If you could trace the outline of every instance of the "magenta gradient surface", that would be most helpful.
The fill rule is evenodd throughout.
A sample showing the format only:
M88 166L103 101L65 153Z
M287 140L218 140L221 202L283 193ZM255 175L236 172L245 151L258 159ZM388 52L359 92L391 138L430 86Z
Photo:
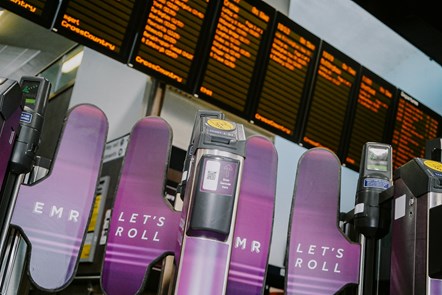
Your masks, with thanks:
M246 145L246 156L243 168L234 235L229 261L229 245L223 242L190 236L186 238L179 279L177 283L176 294L181 295L193 294L230 295L254 295L263 294L272 230L276 186L277 156L276 151L272 143L263 137L256 136L248 139ZM227 283L226 292L224 289L227 274Z
M246 152L239 198L234 239L229 272L227 290L227 295L254 295L263 293L272 233L277 171L277 153L272 143L264 137L255 136L247 139Z
M201 295L205 294L218 295L223 295L224 283L227 276L228 265L229 245L226 243L214 240L201 238L187 236L180 266L180 274L177 281L175 295L186 295L190 294Z
M21 185L11 224L20 228L30 246L29 274L32 282L41 289L54 291L65 287L73 278L77 266L80 251L93 204L96 185L101 165L101 161L107 134L108 125L106 117L102 111L91 105L80 105L71 110L68 116L49 176L31 186Z
M106 294L119 295L131 295L139 293L142 289L149 268L162 257L174 250L178 232L179 213L172 210L171 206L164 198L164 191L166 179L166 171L169 159L171 144L171 130L168 124L162 118L150 117L139 120L132 130L121 174L111 219L102 272L101 284Z
M338 228L338 215L340 191L340 180L341 166L339 160L334 153L326 149L320 148L315 148L305 152L299 160L297 173L289 232L288 257L286 279L286 294L300 295L305 294L334 294L349 283L358 283L359 273L360 246L349 241Z

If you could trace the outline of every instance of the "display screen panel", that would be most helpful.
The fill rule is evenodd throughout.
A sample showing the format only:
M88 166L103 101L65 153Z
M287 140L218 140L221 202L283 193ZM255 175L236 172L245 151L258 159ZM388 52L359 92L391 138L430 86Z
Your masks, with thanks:
M149 2L145 16L138 31L138 35L130 63L135 68L149 74L189 92L193 92L195 88L195 77L198 66L198 62L201 58L200 54L201 48L205 45L208 31L213 20L213 11L217 2L213 0L177 0L173 1L161 0L154 0Z
M394 86L381 78L364 67L361 73L356 92L356 103L353 113L353 119L350 127L349 138L346 144L346 153L344 162L350 169L359 170L363 145L367 142L374 142L387 143L388 137L387 130L391 130L390 125L392 123L395 98L397 90Z
M341 143L344 131L346 120L348 114L354 88L360 65L325 42L322 43L317 65L315 71L315 79L310 98L310 104L305 123L305 127L301 142L307 147L324 147L328 148L339 155Z
M29 107L30 109L34 110L37 97L40 84L40 81L33 81L25 80L23 83L22 87L22 91L25 102L25 106Z
M84 0L70 0L63 1L53 29L56 32L119 61L123 62L127 62L135 33L135 27L139 17L140 4L146 2L131 0L98 0L94 1Z
M55 14L59 5L59 1L49 0L19 0L21 1L13 0L0 0L0 6L10 11L31 21L47 28L50 28L55 17Z
M266 67L259 71L264 73L257 86L258 90L254 96L255 106L252 115L253 122L277 134L285 137L292 138L296 132L297 121L299 117L299 112L303 110L302 103L308 93L312 73L316 60L320 39L298 25L282 14L278 13L276 19L276 24L270 40L271 45L265 53L265 59Z
M247 117L249 90L253 87L252 82L255 74L255 69L266 43L276 11L264 2L255 0L223 0L219 9L214 31L210 39L209 54L203 66L197 90L198 96L206 100L243 117Z
M367 161L367 168L368 170L381 171L386 172L388 169L389 152L389 148L372 147L372 146L368 148Z
M426 141L431 140L439 136L441 127L442 117L428 108L406 93L400 90L400 95L398 101L392 138L393 160L393 167L396 169L416 157L424 158Z

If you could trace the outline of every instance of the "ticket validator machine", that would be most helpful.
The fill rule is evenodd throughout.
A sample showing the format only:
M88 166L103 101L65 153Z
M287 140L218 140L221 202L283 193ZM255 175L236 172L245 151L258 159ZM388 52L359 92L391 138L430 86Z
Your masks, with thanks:
M440 230L442 223L442 163L437 161L415 158L396 170L394 174L394 207L391 238L391 261L390 294L442 294L442 237Z
M361 258L360 281L358 288L358 294L377 294L378 289L380 258L377 251L381 248L380 239L389 231L389 210L386 210L380 203L380 194L392 186L392 149L390 145L381 143L371 142L367 142L363 147L354 211L354 226L356 230L360 235L361 251Z
M184 201L182 217L180 223L181 236L178 238L179 242L176 260L178 266L175 288L175 294L225 294L232 246L237 205L242 170L245 153L245 133L242 125L225 120L221 112L204 111L197 114L187 158L185 164L181 195Z
M43 118L50 89L50 84L46 79L38 77L23 77L20 82L21 90L20 96L22 96L24 101L24 108L20 116L20 131L14 145L11 157L9 161L9 174L7 178L5 187L2 193L4 198L10 198L10 204L6 205L5 220L0 236L0 254L4 251L6 237L14 205L14 192L16 187L20 186L23 181L25 174L31 172L35 160L36 154L40 141L40 136L43 123Z
M39 145L44 115L51 85L46 78L27 76L20 79L20 95L23 99L24 107L20 117L20 131L16 140L15 139L13 150L9 162L9 169L4 188L2 192L2 198L8 201L4 203L4 212L2 226L0 232L0 251L1 255L0 264L0 294L13 294L18 287L24 262L23 261L26 248L24 241L15 229L9 227L17 197L18 189L23 182L26 174L31 172L35 164L36 158L36 153Z

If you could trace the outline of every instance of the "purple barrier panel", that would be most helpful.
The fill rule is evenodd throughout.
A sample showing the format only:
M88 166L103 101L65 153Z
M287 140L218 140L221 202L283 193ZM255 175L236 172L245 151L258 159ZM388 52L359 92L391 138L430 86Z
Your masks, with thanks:
M231 256L227 290L227 295L263 294L272 232L276 186L277 164L277 154L272 142L262 137L257 136L248 138L246 146L246 157L243 170L236 220L233 248Z
M137 123L132 130L120 178L110 224L101 280L103 290L108 294L122 295L126 294L131 295L136 294L142 290L149 267L161 258L174 251L178 232L179 212L175 212L164 198L164 190L171 143L171 130L168 124L161 118L144 118Z
M427 294L434 295L442 294L442 280L438 279L429 278L429 293Z
M358 283L359 273L360 246L349 241L343 234L338 226L338 215L340 191L340 174L341 168L339 160L331 151L321 148L315 148L305 152L299 160L293 202L289 233L287 270L286 275L286 294L334 294L349 283Z
M91 105L80 105L71 110L68 116L49 176L30 186L22 185L19 192L11 223L13 225L19 227L30 247L29 273L31 281L37 286L42 289L54 291L65 287L72 279L78 263L80 250L87 227L94 199L94 194L101 165L101 161L106 139L108 125L106 117L102 111Z

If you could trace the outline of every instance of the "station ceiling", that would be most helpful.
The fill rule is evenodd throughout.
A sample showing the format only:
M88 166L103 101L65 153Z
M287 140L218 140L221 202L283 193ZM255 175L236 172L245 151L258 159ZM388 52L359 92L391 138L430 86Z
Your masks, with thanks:
M442 66L442 17L440 11L440 3L435 0L352 0L356 3L409 42L437 63Z
M0 76L7 77L11 79L19 80L22 75L34 75L40 72L56 59L57 59L77 44L72 41L67 39L31 22L8 11L0 9L1 13L0 18Z

